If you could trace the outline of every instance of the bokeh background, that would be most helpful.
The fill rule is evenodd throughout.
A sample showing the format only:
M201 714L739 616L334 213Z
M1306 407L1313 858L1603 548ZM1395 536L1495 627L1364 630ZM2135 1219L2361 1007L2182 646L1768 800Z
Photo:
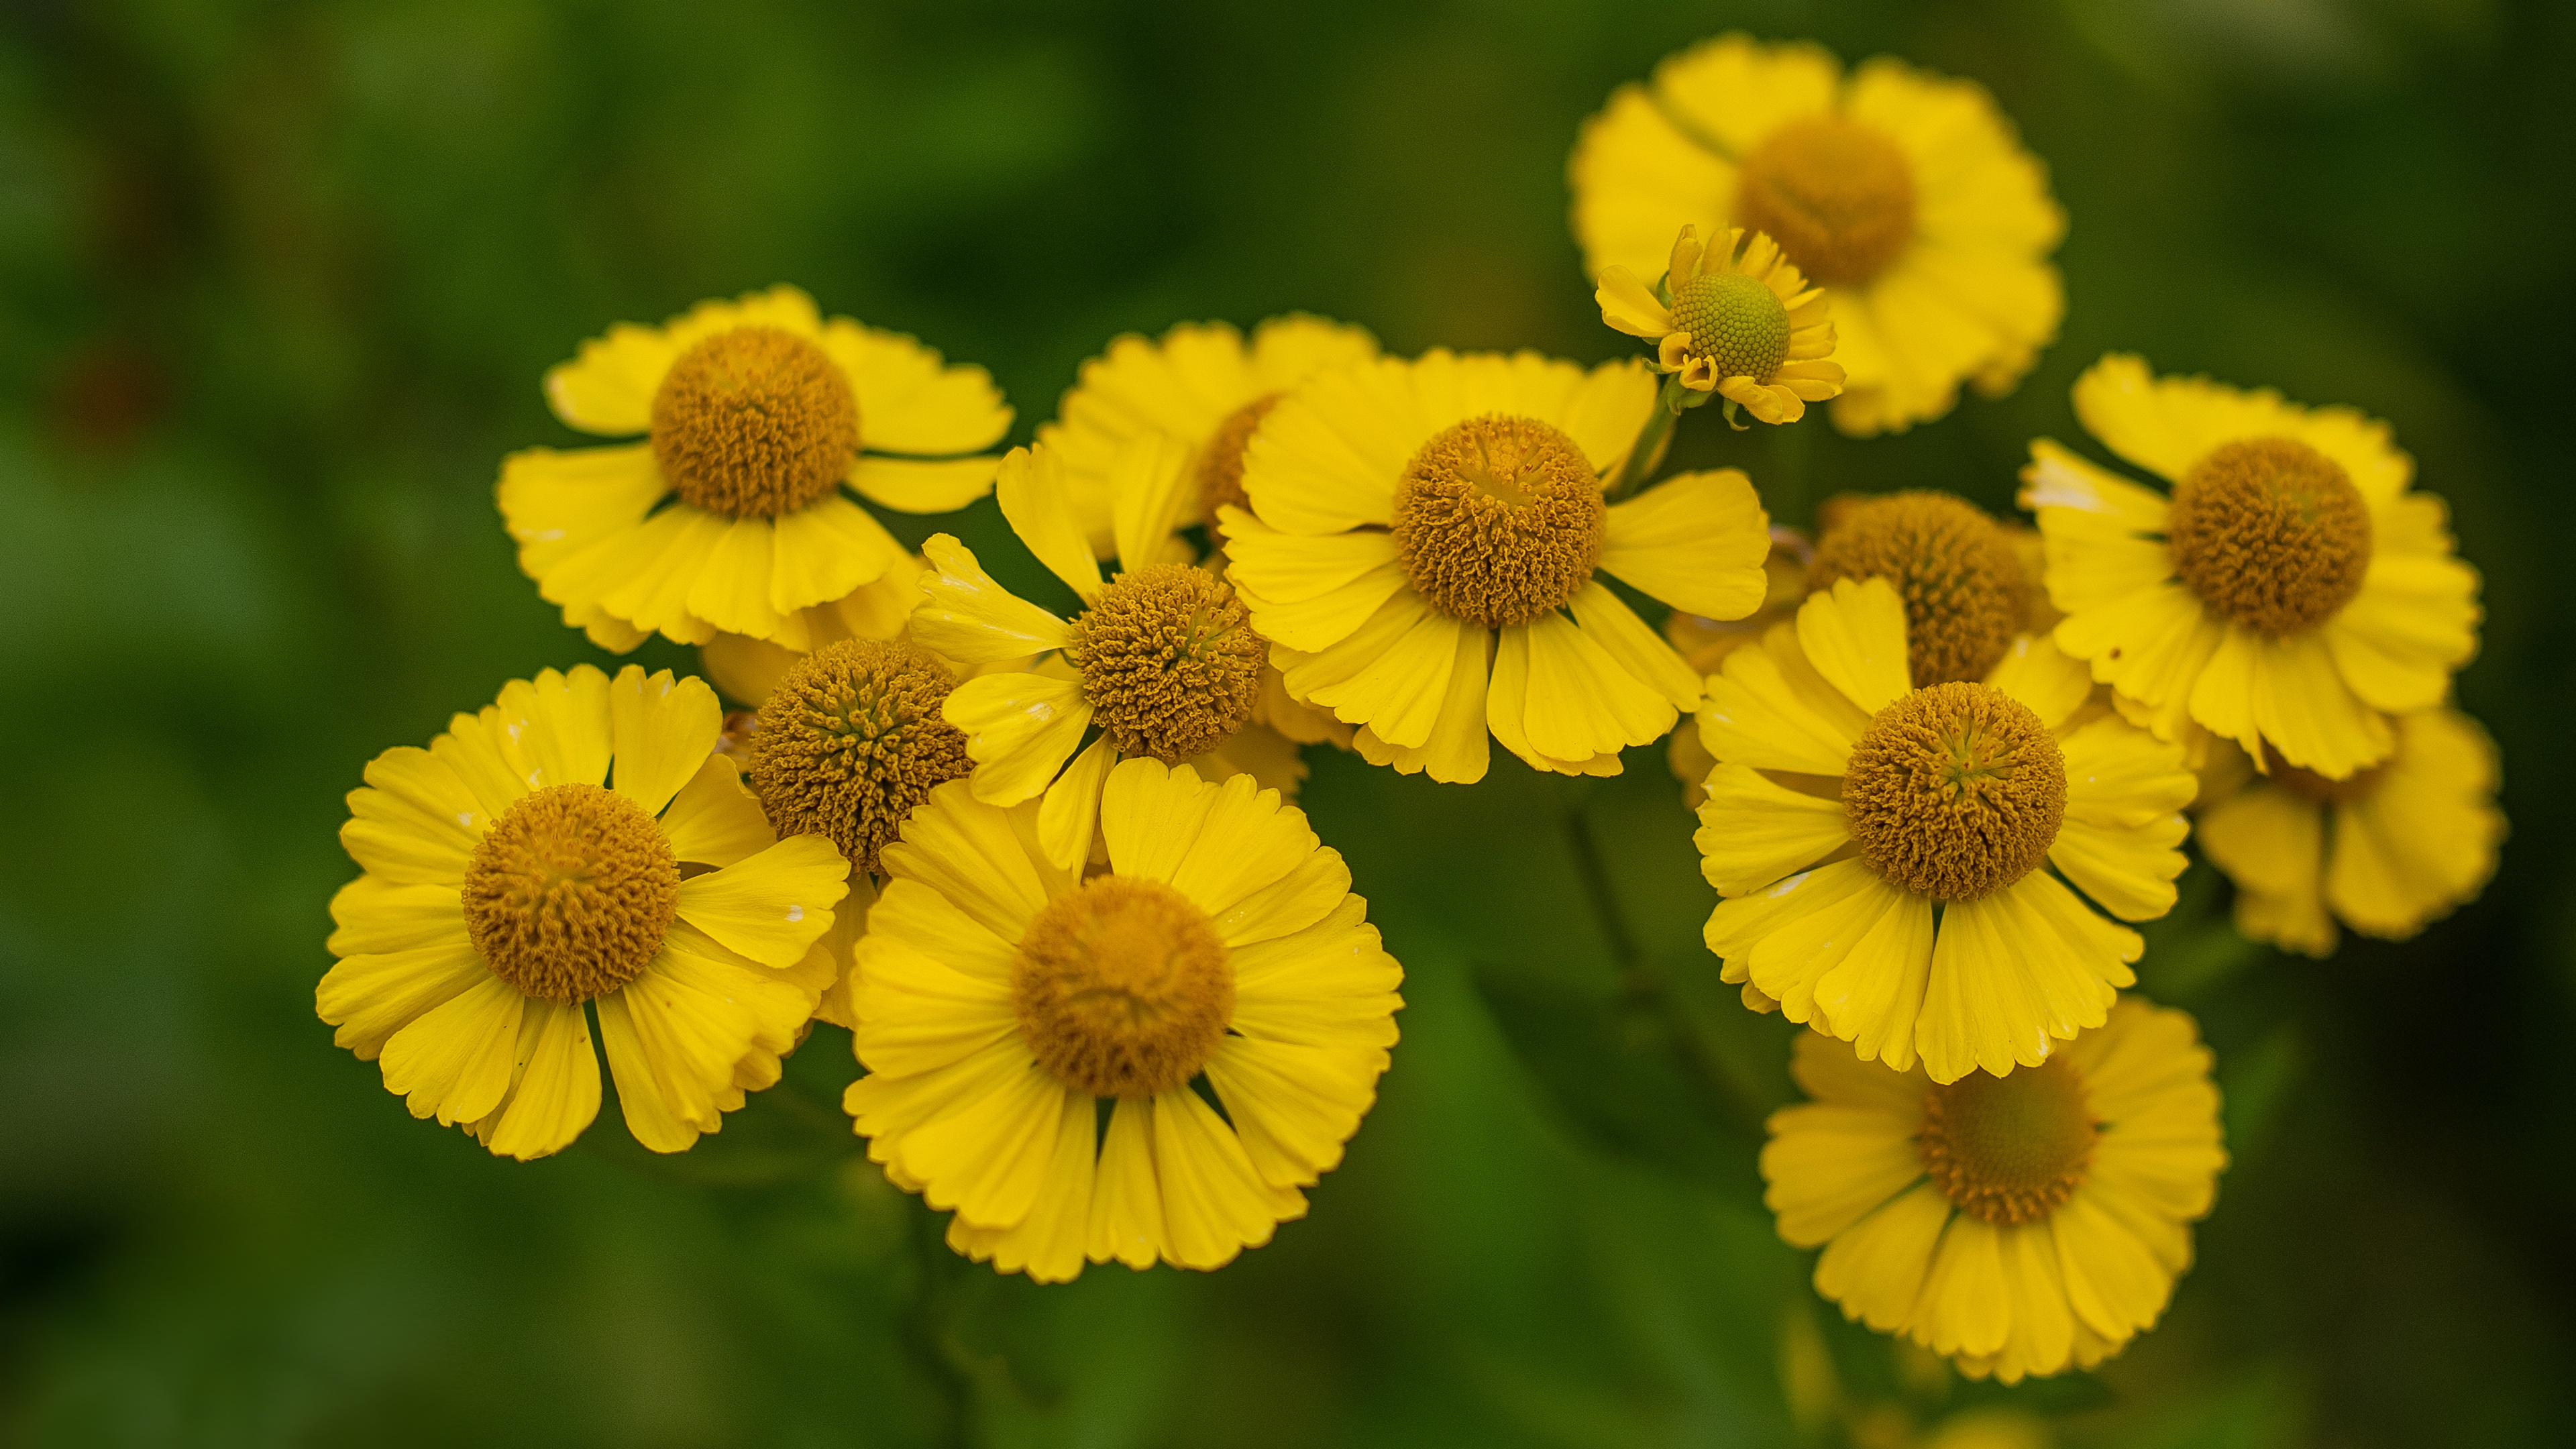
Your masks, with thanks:
M2495 0L2003 0L1999 3L1006 4L200 3L0 2L0 1413L5 1444L1766 1445L2387 1445L2549 1442L2576 1416L2569 1055L2576 1014L2567 661L2576 8ZM609 1110L573 1152L523 1167L417 1121L312 1016L330 891L354 872L333 838L363 763L537 668L599 658L519 576L490 498L505 450L574 439L541 405L539 373L601 327L781 280L992 369L1029 432L1113 333L1305 308L1367 323L1393 348L1531 346L1590 361L1627 346L1599 324L1566 230L1562 164L1580 118L1669 49L1734 25L1980 78L2017 120L2071 214L2065 334L2018 392L1891 440L1686 423L1674 462L1747 466L1783 522L1838 491L1945 486L2004 511L2029 437L2073 434L2067 385L2106 348L2389 417L2487 579L2487 642L2459 692L2502 740L2515 838L2485 900L2411 942L2298 961L2243 945L2205 868L2141 967L2147 990L2197 1012L2219 1056L2234 1163L2165 1324L2099 1371L2007 1390L1955 1382L1820 1304L1758 1203L1759 1120L1786 1095L1784 1026L1736 1008L1696 937L1709 898L1659 749L1590 784L1536 778L1505 757L1479 789L1440 788L1320 753L1305 801L1409 969L1403 1039L1377 1109L1302 1221L1215 1276L1105 1268L1051 1291L949 1258L930 1216L864 1164L834 1104L855 1069L844 1031L818 1026L788 1077L684 1159L644 1154ZM1044 586L986 502L955 526L1020 584ZM1580 887L1576 838L1593 842L1620 910L1605 919Z

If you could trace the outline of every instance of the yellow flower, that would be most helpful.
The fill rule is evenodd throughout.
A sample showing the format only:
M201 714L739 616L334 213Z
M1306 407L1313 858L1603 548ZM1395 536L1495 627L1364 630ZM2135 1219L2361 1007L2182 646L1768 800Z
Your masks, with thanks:
M1111 772L1100 804L1108 872L1089 876L1057 866L1039 846L1036 803L1005 809L980 801L962 784L943 785L883 856L892 874L863 942L855 1051L870 1073L848 1089L844 1104L892 1180L954 1214L947 1239L960 1253L1042 1281L1068 1281L1089 1261L1215 1269L1306 1210L1300 1190L1337 1165L1396 1043L1401 967L1384 951L1338 853L1320 846L1302 814L1242 776L1217 785L1149 759L1125 761Z
M982 368L949 365L913 339L837 318L824 321L804 292L782 286L732 302L708 301L657 329L621 323L546 375L547 398L562 421L585 432L645 441L568 452L532 447L504 461L497 501L539 593L604 649L628 651L656 632L689 645L731 632L811 648L806 609L844 596L897 566L905 551L843 488L890 508L926 514L960 509L988 491L997 459L969 454L998 442L1012 419Z
M2475 720L2447 707L2392 720L2396 746L2388 761L2338 782L2275 760L2268 778L2257 776L2245 755L2229 745L2205 775L2197 827L2206 856L2237 885L2235 920L2246 936L2314 956L2327 955L2337 946L2337 919L2368 936L2403 940L2476 896L2492 876L2508 825L2494 802L2500 768L2494 743Z
M2014 640L2030 630L2035 583L2011 534L1975 506L1953 495L1929 490L1910 490L1878 497L1841 496L1818 510L1822 527L1806 582L1809 590L1824 590L1841 578L1886 578L1905 601L1910 675L1914 687L1984 678L2002 659Z
M704 683L628 666L613 680L587 665L505 685L496 704L455 718L427 749L392 748L369 764L340 839L365 873L334 896L333 967L317 988L317 1009L340 1045L374 1061L414 1115L468 1127L494 1153L528 1159L560 1151L595 1117L602 1094L588 1013L595 1011L629 1130L653 1151L679 1152L778 1076L832 970L813 946L834 924L849 868L839 850L818 835L777 840L728 759L710 754L721 727L720 705Z
M1984 680L1911 688L1903 602L1887 580L1870 578L1815 593L1761 644L1728 653L1699 719L1703 742L1715 759L1696 837L1705 876L1721 895L1704 937L1755 1008L1778 1007L1899 1070L1920 1059L1935 1082L2041 1064L2057 1041L2100 1023L2142 949L2138 934L2102 918L2073 889L2124 921L2152 919L2172 907L2193 781L2176 746L2159 742L2096 700L2081 667L2041 640L2021 639Z
M1950 411L1963 378L1991 396L2010 391L2055 334L2064 308L2060 278L2048 260L2065 230L2041 163L2024 151L1983 87L1875 58L1846 78L1836 57L1811 43L1768 45L1731 33L1663 60L1648 83L1622 86L1586 125L1570 160L1574 229L1593 275L1620 265L1643 277L1661 264L1675 226L1689 221L1713 237L1732 227L1767 233L1830 301L1849 384L1834 405L1834 425L1849 434L1899 430Z
M2386 425L2345 407L2305 409L2268 390L2245 392L2200 378L2155 378L2140 357L2107 355L2076 382L2074 404L2085 427L2124 459L2172 483L2170 495L2128 481L2045 439L2034 442L2021 496L2047 543L2046 588L2065 618L2053 635L2163 738L2189 740L2197 725L2259 753L2267 740L2288 763L2339 779L2387 757L2395 739L2382 715L2434 707L2476 647L2478 575L2454 556L2442 500L2410 489L2413 461L2391 444Z
M1621 463L1657 403L1653 374L1636 361L1585 369L1528 353L1455 355L1438 349L1415 361L1387 359L1318 376L1270 413L1247 455L1245 481L1252 507L1219 510L1234 579L1291 697L1361 726L1354 743L1370 761L1456 783L1483 778L1490 735L1539 770L1615 775L1621 748L1656 741L1700 698L1699 677L1596 576L1604 571L1677 608L1720 620L1749 614L1763 597L1767 523L1747 478L1732 470L1682 475L1617 506L1605 506L1600 477Z
M927 599L910 620L915 642L967 666L1042 655L1036 668L980 675L948 695L942 714L966 736L974 798L1005 807L1045 795L1038 826L1052 860L1070 869L1089 854L1101 789L1120 759L1147 756L1172 764L1196 759L1218 776L1281 768L1275 750L1232 751L1253 712L1266 648L1231 587L1215 573L1181 562L1129 567L1105 581L1072 509L1054 450L1042 446L1010 452L996 481L1000 506L1022 543L1085 604L1070 622L1008 592L984 572L974 554L950 534L927 540ZM1156 436L1122 452L1115 505L1120 559L1158 558L1188 497L1184 449Z
M2008 1382L2097 1364L2157 1321L2191 1255L2190 1223L2208 1214L2225 1163L2210 1056L2188 1015L2129 997L2039 1067L2001 1078L1978 1073L1946 1085L1870 1063L1814 1032L1797 1039L1793 1072L1813 1101L1773 1113L1760 1163L1781 1238L1800 1248L1823 1246L1814 1286L1850 1317L1948 1356L1964 1374Z
M1774 525L1764 565L1765 591L1759 608L1739 620L1719 621L1675 609L1666 616L1662 633L1693 673L1704 677L1717 671L1724 656L1737 648L1758 642L1774 625L1792 619L1807 592L1805 574L1814 553L1803 533ZM1695 810L1706 797L1703 783L1714 763L1695 728L1674 730L1667 742L1667 765L1684 788L1685 807Z
M1143 437L1177 440L1190 453L1180 523L1211 523L1219 503L1243 504L1243 451L1266 413L1286 393L1315 373L1377 357L1377 342L1365 329L1300 313L1261 322L1247 342L1231 324L1179 323L1154 340L1130 333L1112 341L1103 356L1084 362L1078 383L1060 400L1059 420L1040 426L1037 442L1057 454L1075 517L1098 557L1117 557L1112 506L1120 454ZM1191 561L1176 547L1168 557L1126 559L1131 568L1154 562Z
M852 639L893 640L907 637L909 617L925 597L921 582L927 566L918 555L909 555L889 567L885 573L840 598L800 610L798 623L782 633L799 641L793 644L744 634L720 633L700 646L700 662L705 676L728 697L758 708L797 661L830 644Z
M1703 248L1693 227L1684 225L1662 277L1668 304L1626 267L1612 264L1600 273L1595 296L1608 326L1657 344L1656 371L1677 375L1685 387L1723 396L1768 424L1802 419L1806 402L1832 398L1842 390L1844 369L1829 360L1836 340L1824 291L1810 287L1767 236L1729 229L1720 246Z

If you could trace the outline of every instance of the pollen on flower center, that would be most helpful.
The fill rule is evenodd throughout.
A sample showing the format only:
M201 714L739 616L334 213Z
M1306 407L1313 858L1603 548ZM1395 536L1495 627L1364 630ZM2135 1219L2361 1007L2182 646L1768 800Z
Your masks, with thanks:
M1949 494L1911 490L1886 497L1847 501L1836 507L1818 543L1808 577L1809 588L1823 591L1839 578L1884 578L1897 588L1906 604L1910 670L1914 687L1982 678L2000 661L2013 638L2027 626L2032 583L2003 531L1979 509Z
M2033 1067L2022 1067L2001 1078L1979 1071L1928 1091L1919 1154L1930 1179L1961 1211L1991 1224L2008 1225L2039 1221L2065 1202L2082 1183L2100 1133L2078 1069L2060 1055Z
M1853 748L1842 783L1842 800L1851 833L1871 868L1903 890L1938 901L1975 900L2012 884L2040 865L2063 823L2067 789L2064 755L2030 708L1982 683L1953 682L1914 691L1881 709Z
M1861 283L1886 270L1914 236L1916 192L1911 164L1893 140L1876 127L1837 116L1818 115L1787 124L1747 152L1739 169L1735 223L1768 234L1811 280L1828 285Z
M1202 451L1196 470L1204 518L1214 519L1219 506L1252 507L1243 484L1245 450L1263 420L1284 395L1271 392L1236 410L1222 421Z
M782 329L752 326L729 329L697 342L672 363L655 393L649 438L663 476L685 502L728 518L775 517L806 507L830 493L847 476L860 445L859 408L846 374L817 343Z
M1051 901L1033 917L1019 942L1012 980L1013 1004L1023 1035L1040 1063L1063 1084L1098 1096L1143 1097L1180 1088L1196 1076L1220 1047L1234 1007L1235 986L1226 948L1206 913L1171 886L1150 879L1104 874Z
M1489 415L1457 423L1435 435L1410 459L1396 487L1390 527L1408 581L1431 604L1454 617L1494 628L1527 623L1567 603L1592 578L1603 544L1606 510L1598 477L1573 439L1547 423L1524 417Z
M520 797L491 825L471 856L460 896L470 942L492 971L525 995L568 1005L584 1002L618 989L639 976L661 948L673 919L680 879L674 854L658 822L625 796L587 783L548 786Z
M1206 752L1232 736L1251 717L1268 648L1250 626L1248 612L1226 582L1197 567L1164 563L1119 575L1071 625L1066 657L1080 670L1084 695L1113 748L1127 756L1149 755L1169 765Z
M1708 358L1718 379L1743 376L1766 382L1787 358L1792 329L1785 305L1765 282L1739 272L1708 272L1691 276L1673 287L1670 311L1676 326L1690 335L1686 355Z
M782 836L812 833L831 839L847 858L873 874L880 871L879 852L936 786L971 772L965 736L941 716L941 705L957 682L945 663L909 642L854 639L828 645L792 665L762 707L749 743L748 776L770 824Z
M2301 441L2273 436L2223 443L2191 468L2174 488L2167 538L2176 571L2191 591L2236 623L2277 638L2302 633L2332 618L2360 592L2370 561L2373 531L2367 506L2342 466Z

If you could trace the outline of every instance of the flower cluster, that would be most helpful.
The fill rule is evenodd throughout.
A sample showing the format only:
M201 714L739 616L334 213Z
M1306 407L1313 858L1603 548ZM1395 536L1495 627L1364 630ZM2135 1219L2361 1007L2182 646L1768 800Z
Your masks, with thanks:
M1617 775L1629 751L1665 741L1698 817L1710 971L1793 1023L1801 1103L1774 1114L1760 1165L1783 1238L1822 1249L1814 1284L1853 1317L2004 1381L2099 1362L2160 1317L2224 1167L2210 1054L2191 1018L2135 994L2144 923L2172 909L2194 821L2248 936L2317 954L2350 929L2401 937L2477 894L2501 841L2495 749L2449 694L2477 642L2477 582L2383 422L2105 357L2075 385L2074 414L2119 465L2040 439L2022 475L2026 528L1941 491L1833 499L1810 534L1775 527L1743 471L1659 473L1677 422L1699 405L1785 427L1822 401L1847 434L1904 429L2016 384L2060 322L2059 208L1993 102L1973 83L1728 35L1669 59L1585 125L1573 157L1574 217L1604 321L1653 353L1589 367L1528 352L1389 354L1363 329L1304 315L1116 338L1024 448L987 374L778 288L589 340L544 385L566 425L638 441L509 457L497 502L537 592L602 649L697 645L707 680L579 666L505 684L492 704L369 764L342 838L364 874L339 893L318 1011L411 1107L522 1160L569 1145L602 1105L596 1031L629 1129L649 1149L679 1152L768 1085L817 1019L847 1028L861 1068L843 1106L888 1179L946 1213L956 1252L1052 1282L1102 1262L1215 1269L1299 1215L1368 1112L1396 1041L1402 979L1343 860L1294 804L1312 747L1465 787L1507 753L1539 773ZM1069 612L1019 596L948 531L908 553L870 509L950 513L991 493L1025 553L1071 593Z

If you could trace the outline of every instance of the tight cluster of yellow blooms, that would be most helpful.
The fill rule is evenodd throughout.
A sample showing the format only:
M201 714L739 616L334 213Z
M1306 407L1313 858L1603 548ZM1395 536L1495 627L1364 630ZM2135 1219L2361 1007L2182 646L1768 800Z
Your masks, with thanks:
M1215 1269L1297 1216L1370 1107L1396 1041L1401 977L1342 861L1293 805L1309 745L1464 786L1488 773L1496 744L1539 772L1615 775L1626 751L1665 740L1698 808L1713 965L1752 1008L1800 1022L1794 1074L1812 1100L1776 1113L1761 1166L1782 1237L1821 1250L1815 1286L1853 1317L2004 1381L2096 1363L2159 1318L2224 1165L2211 1060L2190 1017L2132 995L2142 923L2170 909L2194 824L2251 937L2322 954L2339 928L2402 937L2478 892L2501 840L2493 746L2447 699L2476 642L2478 583L2382 422L2105 357L2075 384L2075 411L2110 459L2036 440L2019 494L2035 533L1939 492L1834 501L1812 538L1773 527L1743 472L1656 473L1677 419L1713 400L1731 422L1795 423L1816 402L1850 435L1904 429L2015 385L2060 323L2059 212L2038 164L1975 84L1731 35L1670 58L1588 122L1572 157L1573 215L1605 320L1654 354L1588 368L1530 353L1385 355L1365 330L1302 315L1114 340L1027 447L995 453L1013 420L984 372L776 289L594 338L544 380L566 424L624 442L511 455L497 497L523 568L569 625L621 653L654 635L701 648L706 678L552 669L369 766L341 837L364 874L338 894L319 1014L411 1107L522 1160L564 1148L602 1104L596 1030L630 1131L653 1150L680 1151L767 1084L816 1018L848 1027L864 1070L844 1106L888 1178L951 1216L956 1251L1052 1282L1102 1262ZM993 493L1021 544L1079 600L1070 618L1015 595L948 533L909 554L863 505L935 515Z

